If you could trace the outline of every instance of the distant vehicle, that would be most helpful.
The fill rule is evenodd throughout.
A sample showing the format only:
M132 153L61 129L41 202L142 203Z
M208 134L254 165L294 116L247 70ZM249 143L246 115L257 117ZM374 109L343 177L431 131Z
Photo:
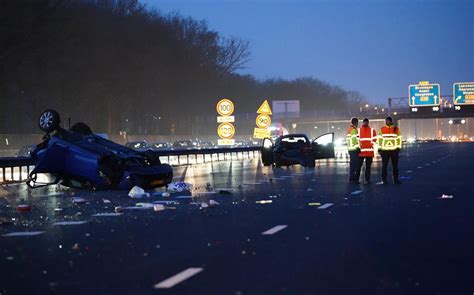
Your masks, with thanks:
M262 151L261 150L262 161L265 166L273 165L277 167L299 164L305 167L315 167L315 159L323 159L334 158L335 154L334 149L334 133L328 133L316 138L312 143L305 134L292 134L280 136L273 142L271 139L267 138L263 140Z
M191 149L195 148L195 145L189 140L178 140L173 143L173 149L176 150L184 150Z
M36 145L26 145L28 146L23 146L16 154L17 157L30 157L32 152L33 152L36 147Z
M244 141L236 141L234 145L234 147L246 147L250 146L248 144L248 142Z
M205 142L201 142L200 144L200 148L203 149L210 149L215 148L215 147L214 143L210 142L211 141L207 141Z
M128 142L124 145L128 148L129 148L140 151L146 151L148 147L148 145L146 141L136 141L132 142Z
M148 148L154 151L166 150L170 150L171 148L170 144L166 142L155 142L157 143L153 143L149 145L148 144Z
M92 133L91 129L85 123L77 123L68 130L61 128L59 114L53 110L45 110L39 118L39 128L47 134L43 138L43 142L38 145L31 155L36 161L35 167L29 175L27 183L31 188L35 188L60 183L65 186L80 188L113 189L129 189L136 185L146 189L164 186L171 183L173 175L171 165L161 163L158 156L151 151L142 152L128 148L105 139ZM40 182L43 175L47 182Z

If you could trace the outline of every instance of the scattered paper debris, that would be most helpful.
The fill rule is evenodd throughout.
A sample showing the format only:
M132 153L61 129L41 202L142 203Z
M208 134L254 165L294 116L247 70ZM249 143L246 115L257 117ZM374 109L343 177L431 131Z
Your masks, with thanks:
M443 194L442 196L437 199L452 199L455 197L452 195L447 195Z
M22 212L30 212L32 209L30 205L24 204L19 205L17 207L17 211Z
M157 204L153 206L154 211L156 211L156 212L165 210L165 206L161 204Z
M258 204L268 204L274 202L271 200L259 200L255 202Z
M82 204L86 203L86 199L85 199L81 197L72 197L72 202L75 204Z
M214 200L210 199L209 201L209 205L211 206L215 206L219 205L219 202L218 202Z
M310 206L321 206L321 203L317 202L311 202L307 204Z
M138 198L149 197L150 195L150 194L145 192L144 189L138 186L134 186L129 192L128 196L132 198Z
M103 199L103 203L108 204L112 203L111 202L111 201L107 199Z
M355 195L359 194L363 192L362 190L357 190L352 192L351 191L351 195Z
M172 183L169 183L167 187L168 191L175 192L179 192L188 191L192 189L193 187L193 185L189 183L183 182L176 182Z

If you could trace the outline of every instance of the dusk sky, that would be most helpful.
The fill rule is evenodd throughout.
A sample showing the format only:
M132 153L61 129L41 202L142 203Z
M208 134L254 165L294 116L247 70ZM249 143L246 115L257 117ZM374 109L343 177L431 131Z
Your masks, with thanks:
M290 79L305 76L312 76L347 89L359 91L371 101L385 104L387 97L398 97L407 96L407 86L422 80L441 83L441 93L445 95L452 94L452 82L474 81L474 0L416 1L337 1L247 0L243 1L217 0L142 0L150 7L156 8L165 13L176 11L185 16L206 20L210 28L227 36L231 35L250 41L251 60L241 73L250 74L260 79L278 77Z

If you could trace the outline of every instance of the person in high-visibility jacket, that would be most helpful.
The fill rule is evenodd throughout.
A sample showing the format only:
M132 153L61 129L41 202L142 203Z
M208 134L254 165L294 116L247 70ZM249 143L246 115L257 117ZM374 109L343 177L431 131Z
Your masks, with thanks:
M399 171L398 167L399 157L399 152L402 146L402 138L400 128L393 125L393 120L389 115L385 120L386 125L381 128L380 134L378 139L379 151L382 158L382 182L387 185L387 176L388 164L391 159L392 165L393 180L395 184L401 184L399 177Z
M374 146L377 141L376 129L369 127L369 118L364 118L362 127L359 129L360 151L359 155L360 159L359 168L359 174L362 167L365 159L365 184L370 184L371 168L372 161L374 156Z
M359 158L360 146L359 146L358 123L358 118L351 118L351 124L347 130L347 135L346 139L347 143L347 147L350 158L350 162L349 182L358 183L360 175L359 164L360 159Z

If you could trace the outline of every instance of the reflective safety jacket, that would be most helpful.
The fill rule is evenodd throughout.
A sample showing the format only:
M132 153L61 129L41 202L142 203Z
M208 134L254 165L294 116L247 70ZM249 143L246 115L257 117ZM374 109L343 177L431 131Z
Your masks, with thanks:
M385 126L381 128L380 134L378 140L379 149L383 151L390 151L394 150L401 149L402 145L402 137L399 128L393 125L385 125Z
M354 151L359 149L359 136L357 128L355 126L351 125L347 130L347 135L346 139L347 143L347 147L348 151Z
M359 156L362 157L374 157L374 146L377 140L377 137L376 132L374 128L366 127L362 126L359 130L360 150Z

